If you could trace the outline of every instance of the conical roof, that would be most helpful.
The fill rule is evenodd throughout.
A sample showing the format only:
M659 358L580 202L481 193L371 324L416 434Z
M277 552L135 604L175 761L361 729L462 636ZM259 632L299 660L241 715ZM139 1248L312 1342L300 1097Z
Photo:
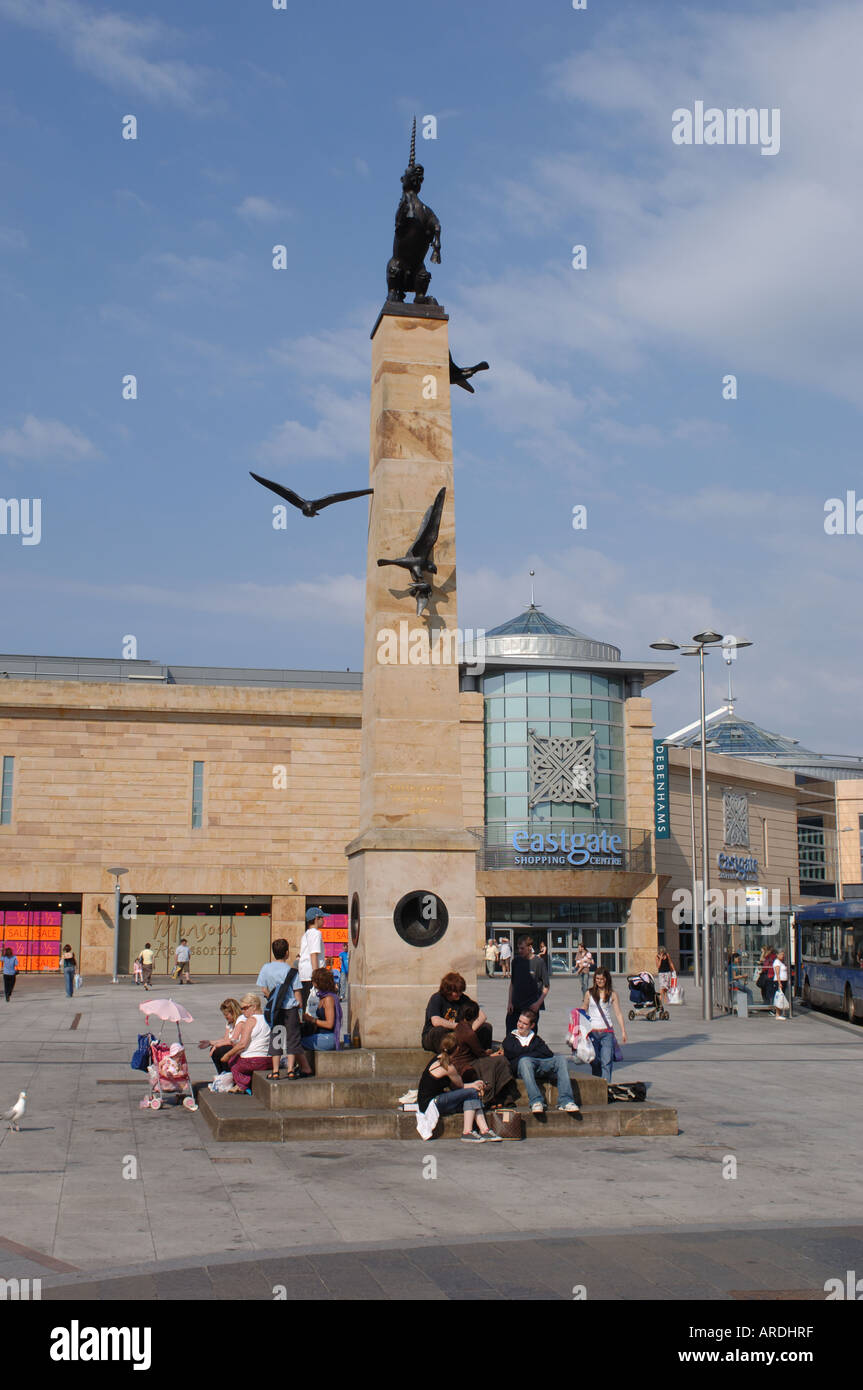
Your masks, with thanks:
M533 603L523 613L486 632L487 637L507 636L518 634L548 634L586 639L586 635L552 618L543 612Z
M523 613L485 632L485 653L490 658L502 659L507 657L538 659L547 658L559 662L618 662L621 655L619 648L607 643L598 641L542 612L535 604L531 603Z

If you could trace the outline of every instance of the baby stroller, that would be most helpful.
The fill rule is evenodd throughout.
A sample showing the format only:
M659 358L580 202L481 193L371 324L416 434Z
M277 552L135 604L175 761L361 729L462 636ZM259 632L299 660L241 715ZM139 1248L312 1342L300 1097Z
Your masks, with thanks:
M655 1021L657 1017L667 1021L671 1016L660 1004L654 979L649 973L645 972L627 978L630 989L630 1001L633 1005L628 1016L630 1021L639 1018L645 1018L649 1021Z
M157 1000L138 1006L146 1014L148 1023L151 1014L164 1021L168 1020L176 1022L179 1042L172 1044L162 1041L161 1037L149 1036L149 1054L146 1067L150 1085L149 1096L140 1102L140 1108L160 1109L167 1095L174 1095L181 1099L182 1106L190 1110L198 1110L190 1079L187 1060L180 1030L180 1017L185 1021L194 1021L187 1011L170 1000Z

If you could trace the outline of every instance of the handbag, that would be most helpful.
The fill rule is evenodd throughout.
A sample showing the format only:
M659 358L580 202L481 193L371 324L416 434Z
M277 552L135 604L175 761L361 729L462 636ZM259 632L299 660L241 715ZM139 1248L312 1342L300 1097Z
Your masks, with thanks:
M601 1004L597 999L597 1006L602 1017L606 1024L606 1027L612 1032L613 1042L613 1055L614 1061L619 1062L623 1060L623 1053L613 1029L609 1023Z
M523 1119L515 1109L489 1111L486 1116L490 1129L501 1138L507 1140L523 1140L525 1136Z

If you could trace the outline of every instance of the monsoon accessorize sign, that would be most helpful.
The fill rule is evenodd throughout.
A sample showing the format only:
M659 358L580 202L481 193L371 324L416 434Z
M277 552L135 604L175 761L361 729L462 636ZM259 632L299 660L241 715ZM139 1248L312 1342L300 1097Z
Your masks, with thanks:
M669 801L668 756L667 744L654 739L654 796L655 834L656 838L670 838Z
M512 847L515 852L514 861L516 866L547 865L562 867L619 867L623 866L622 837L605 831L590 833L571 833L566 831L538 832L522 830L512 834Z

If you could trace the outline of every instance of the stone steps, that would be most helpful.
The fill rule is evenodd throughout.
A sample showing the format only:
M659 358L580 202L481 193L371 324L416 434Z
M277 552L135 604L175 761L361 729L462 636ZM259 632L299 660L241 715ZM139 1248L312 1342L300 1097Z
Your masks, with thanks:
M331 1109L269 1109L254 1096L218 1094L201 1087L197 1094L200 1111L218 1142L278 1142L336 1140L419 1140L415 1114L394 1109L338 1107ZM528 1139L563 1137L572 1138L673 1135L678 1133L676 1109L645 1104L591 1106L581 1112L581 1117L551 1109L540 1117L520 1108ZM445 1116L434 1137L457 1140L462 1132L462 1115Z
M399 1077L379 1076L331 1077L317 1075L313 1078L272 1082L260 1073L254 1073L252 1084L253 1097L269 1109L281 1111L325 1110L330 1108L367 1109L396 1109L401 1096L417 1085L417 1074ZM596 1106L607 1104L607 1084L599 1078L572 1075L575 1101L581 1105ZM540 1083L547 1104L557 1106L557 1091L551 1083ZM527 1096L523 1083L517 1083L521 1103L527 1105Z

